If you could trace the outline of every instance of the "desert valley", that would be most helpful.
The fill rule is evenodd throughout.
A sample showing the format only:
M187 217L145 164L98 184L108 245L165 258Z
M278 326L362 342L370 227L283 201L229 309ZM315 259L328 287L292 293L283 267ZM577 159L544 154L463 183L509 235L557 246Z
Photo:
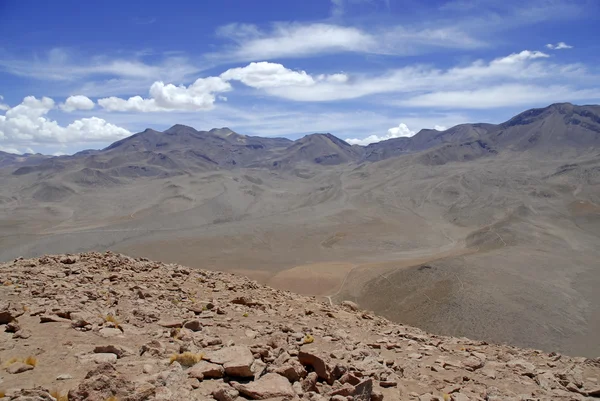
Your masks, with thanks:
M393 321L415 326L433 333L592 357L600 355L600 292L600 113L600 106L577 106L566 103L526 111L501 124L463 124L444 131L423 130L413 137L393 139L365 146L351 145L330 134L312 134L297 140L244 136L225 128L200 131L178 124L163 132L148 129L100 150L87 150L71 156L14 155L0 154L0 261L7 262L20 257L108 250L169 263L240 274L272 287L314 297L332 305L347 300Z

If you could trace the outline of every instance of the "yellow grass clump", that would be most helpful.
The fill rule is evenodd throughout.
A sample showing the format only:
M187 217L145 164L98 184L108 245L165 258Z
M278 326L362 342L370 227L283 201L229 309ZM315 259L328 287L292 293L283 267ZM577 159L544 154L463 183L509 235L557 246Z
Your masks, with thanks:
M308 344L313 343L315 339L314 338L311 334L306 334L303 340L304 345L305 344Z
M8 367L14 363L19 362L20 360L20 359L16 357L12 357L5 362L4 366L7 367Z
M1 390L0 391L0 398L4 398L6 395L5 391Z
M68 394L61 394L59 390L53 389L55 390L50 391L50 395L58 401L68 401Z
M182 366L189 367L194 365L202 360L205 354L199 353L185 352L180 354L173 354L170 358L169 364L175 363L175 361L179 362Z
M33 356L28 356L24 361L25 364L35 367L37 366L37 358Z
M107 316L103 316L103 318L105 322L109 322L114 324L115 328L120 329L120 323L118 319L115 316L111 315L105 315Z

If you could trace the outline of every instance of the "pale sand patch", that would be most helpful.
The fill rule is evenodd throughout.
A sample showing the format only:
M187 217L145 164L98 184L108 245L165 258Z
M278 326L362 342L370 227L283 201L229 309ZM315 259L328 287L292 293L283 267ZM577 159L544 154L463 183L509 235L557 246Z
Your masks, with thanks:
M317 263L298 266L278 273L269 280L267 284L276 288L291 291L305 295L323 296L337 291L347 274L355 265L350 263L336 262L328 262L326 263Z

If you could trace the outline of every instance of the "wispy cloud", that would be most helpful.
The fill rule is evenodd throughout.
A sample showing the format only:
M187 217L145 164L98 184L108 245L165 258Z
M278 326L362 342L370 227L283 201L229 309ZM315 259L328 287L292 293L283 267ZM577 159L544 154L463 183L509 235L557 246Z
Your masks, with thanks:
M571 49L574 46L569 45L564 42L559 42L556 44L546 44L546 48L553 50Z
M297 58L324 54L353 53L392 55L400 55L417 54L433 48L459 48L470 49L485 46L484 42L470 36L456 27L444 27L417 29L401 26L388 26L376 28L368 31L358 27L324 23L277 23L267 30L263 30L254 25L242 24L231 24L220 28L217 33L221 37L235 43L222 51L208 55L209 58L217 60L244 61L270 60L276 58Z
M75 81L91 77L106 77L146 79L162 79L170 81L178 81L198 72L199 68L190 63L186 57L167 57L156 63L147 63L138 58L127 59L121 58L115 58L108 55L97 55L89 56L78 54L62 48L55 48L42 55L37 55L32 58L17 57L9 54L4 54L0 59L0 69L14 75L42 80Z

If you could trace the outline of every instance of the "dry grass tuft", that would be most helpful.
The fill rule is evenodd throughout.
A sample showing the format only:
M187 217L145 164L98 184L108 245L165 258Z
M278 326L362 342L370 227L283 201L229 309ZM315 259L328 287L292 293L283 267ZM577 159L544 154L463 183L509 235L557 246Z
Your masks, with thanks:
M443 400L446 401L451 401L451 396L449 394L445 393L443 395Z
M36 367L38 362L36 357L32 356L28 356L24 361L24 363L31 366Z
M309 344L314 342L315 341L314 337L310 334L306 334L303 340L304 345L305 344Z
M107 315L102 317L103 318L105 322L109 322L113 324L117 329L121 329L120 324L120 322L115 316L111 315Z
M61 394L57 389L53 389L55 390L50 391L50 395L58 401L68 401L68 394Z
M189 367L194 365L202 360L205 354L199 353L185 352L180 354L173 354L170 358L169 364L175 363L175 361L179 362L182 366Z
M0 398L4 398L6 395L5 391L1 390L0 391Z
M4 366L7 367L8 367L14 363L19 362L20 360L19 358L13 357L12 357L5 362Z
M119 401L117 397L116 396L112 396L108 398L104 401Z

